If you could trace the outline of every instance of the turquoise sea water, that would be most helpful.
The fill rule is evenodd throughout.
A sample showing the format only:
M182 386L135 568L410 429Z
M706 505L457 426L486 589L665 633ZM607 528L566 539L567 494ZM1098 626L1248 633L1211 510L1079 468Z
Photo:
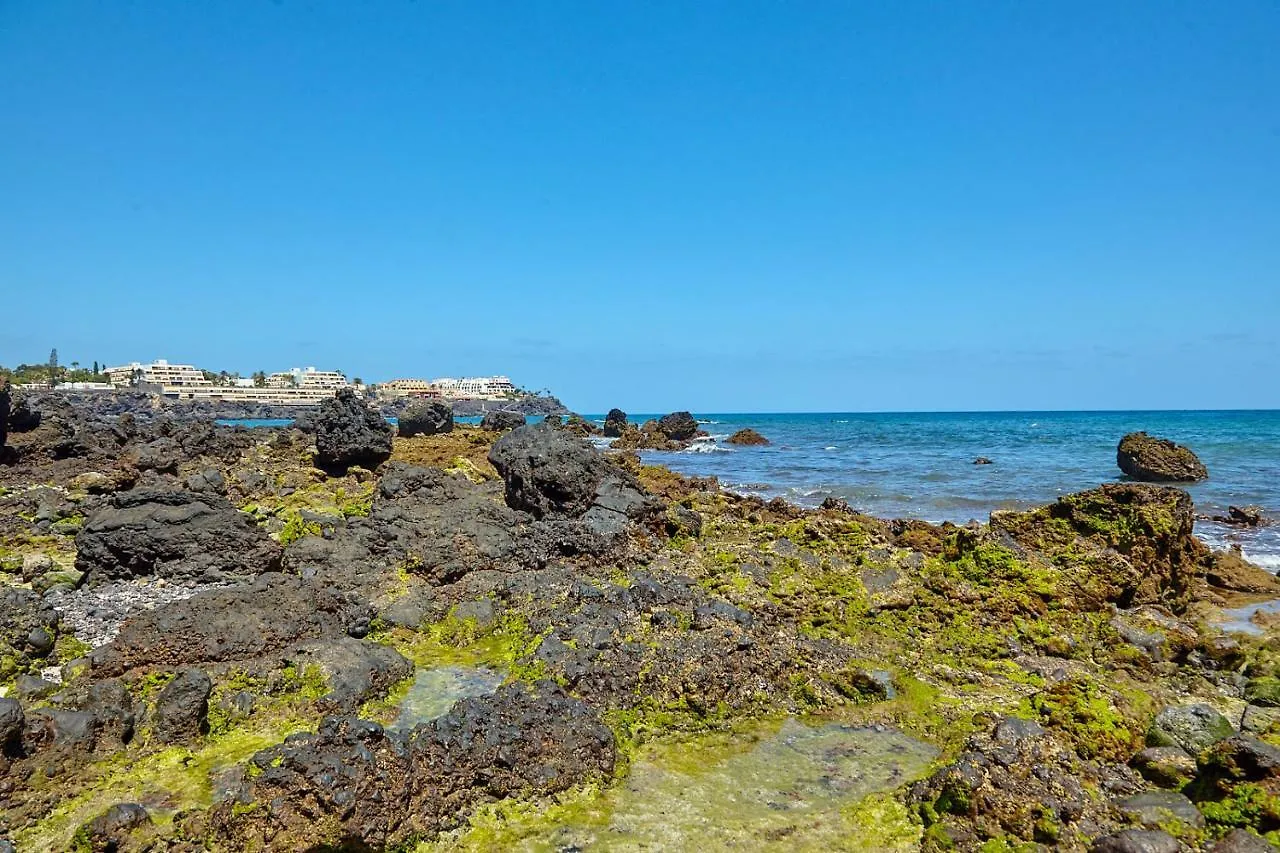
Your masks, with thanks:
M882 517L915 517L933 521L985 520L992 510L1042 505L1061 495L1124 478L1116 464L1115 448L1122 435L1139 429L1189 445L1210 470L1210 479L1187 487L1202 515L1223 514L1228 505L1258 504L1280 523L1280 411L1200 411L1196 412L1071 412L808 414L697 414L711 438L682 453L644 453L645 458L688 474L717 476L728 489L769 498L779 496L804 505L816 505L829 496L843 497L857 509ZM1249 532L1201 520L1197 532L1216 547L1238 542L1251 558L1274 570L1280 569L1280 525ZM742 427L752 427L773 441L769 447L731 447L723 440ZM973 465L978 456L990 457L994 465Z
M829 496L843 497L857 509L882 517L915 517L933 521L985 520L993 509L1030 507L1050 502L1058 496L1124 478L1115 463L1115 444L1128 432L1141 429L1191 446L1210 469L1210 479L1187 487L1202 515L1223 514L1228 505L1258 504L1280 523L1280 411L1164 412L842 413L770 414L695 414L711 437L680 453L643 453L644 458L687 474L718 477L726 488L767 498L778 497L813 507ZM1239 543L1251 559L1280 571L1280 524L1257 530L1243 530L1201 520L1196 531L1216 547ZM733 447L723 443L732 431L751 426L773 442L769 447ZM973 465L977 456L989 457L994 465ZM637 424L651 415L632 415Z

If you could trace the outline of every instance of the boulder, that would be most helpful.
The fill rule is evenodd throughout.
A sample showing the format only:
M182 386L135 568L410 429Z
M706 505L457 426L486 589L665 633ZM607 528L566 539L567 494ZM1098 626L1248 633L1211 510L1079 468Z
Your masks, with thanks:
M1234 829L1210 848L1210 853L1274 853L1275 848L1267 841L1258 835L1245 829Z
M1269 525L1269 521L1261 507L1254 505L1239 507L1233 505L1228 506L1227 515L1212 516L1212 520L1226 524L1245 527L1257 527Z
M1147 604L1163 604L1178 612L1186 607L1211 555L1207 547L1193 535L1194 514L1191 498L1184 490L1140 483L1113 483L1085 492L1064 496L1051 505L1027 512L999 511L991 514L991 531L1008 536L1028 551L1037 553L1055 563L1061 574L1060 593L1083 607L1096 608L1113 603L1127 608Z
M1147 791L1118 800L1115 804L1119 810L1134 822L1146 828L1158 828L1167 825L1171 822L1178 822L1199 828L1204 827L1204 818L1194 804L1185 795L1171 791Z
M1155 746L1145 748L1132 758L1129 764L1140 773L1147 781L1164 788L1179 789L1196 776L1196 763L1193 757L1185 750L1178 746Z
M1204 703L1165 707L1156 717L1146 739L1150 745L1166 747L1175 746L1194 756L1216 743L1234 734L1234 728L1224 715Z
M728 444L743 446L766 446L770 444L769 440L755 430L748 428L744 428L733 433L727 440Z
M25 721L25 717L20 703L16 699L0 697L0 755L12 755L19 749Z
M34 430L40 426L42 415L39 409L33 407L28 396L14 398L9 415L8 428L10 433L25 433Z
M199 669L187 668L179 672L161 691L156 701L151 723L154 736L163 743L181 743L195 739L208 731L208 702L212 688L211 678Z
M514 429L525 425L527 420L523 413L501 410L485 412L480 425L483 429L495 431L505 431Z
M504 480L506 503L514 509L526 511L535 517L560 516L576 518L592 513L612 513L624 518L638 519L653 511L653 502L644 493L635 478L612 463L588 443L545 425L533 425L514 430L494 444L488 458Z
M613 408L607 414L603 426L603 436L614 438L621 436L627 425L627 414L618 408Z
M393 428L382 416L356 397L352 390L344 387L332 398L322 404L311 422L316 438L316 462L318 467L332 473L345 473L350 467L357 466L372 470L389 458L393 448Z
M114 853L119 850L131 850L137 848L125 846L130 836L137 830L150 824L152 819L147 811L142 805L135 803L118 803L82 826L76 833L77 851L82 849L91 853Z
M1169 440L1150 436L1144 432L1134 432L1123 437L1117 448L1117 464L1125 474L1137 480L1156 482L1193 482L1208 478L1208 471L1192 451Z
M993 464L993 461L989 458L983 456L979 456L973 460L973 464L978 466L989 465Z
M658 419L657 424L660 431L670 439L676 441L685 441L693 439L699 432L698 424L689 411L679 411L665 415Z
M447 403L437 400L414 402L398 417L398 430L401 437L408 437L446 433L452 431L454 424L452 407Z
M217 495L158 487L136 489L115 494L107 505L89 518L76 537L76 568L84 573L80 585L97 585L108 581L153 576L186 583L205 583L247 578L280 569L281 548L246 515Z

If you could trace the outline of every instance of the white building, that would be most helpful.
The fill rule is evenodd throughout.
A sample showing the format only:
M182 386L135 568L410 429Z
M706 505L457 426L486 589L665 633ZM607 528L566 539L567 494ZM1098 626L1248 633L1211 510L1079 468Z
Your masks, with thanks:
M319 371L314 367L299 368L295 367L290 370L271 374L267 378L267 387L278 388L294 388L337 389L348 386L346 375L336 371Z
M202 372L194 366L171 364L162 358L148 364L136 362L116 367L109 367L104 370L113 386L122 387L142 383L161 386L167 388L189 389L210 387L212 383L206 380Z

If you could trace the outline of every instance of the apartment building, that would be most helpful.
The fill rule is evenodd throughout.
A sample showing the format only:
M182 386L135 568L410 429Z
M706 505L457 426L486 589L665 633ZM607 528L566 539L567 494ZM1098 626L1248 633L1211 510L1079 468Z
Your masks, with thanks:
M212 385L199 369L191 365L171 364L162 358L149 364L144 364L137 362L115 367L109 367L104 370L113 386L122 387L142 383L170 388L200 388Z
M300 368L296 367L289 370L270 374L267 378L267 386L273 388L339 389L348 385L347 377L339 371L320 371L313 367Z

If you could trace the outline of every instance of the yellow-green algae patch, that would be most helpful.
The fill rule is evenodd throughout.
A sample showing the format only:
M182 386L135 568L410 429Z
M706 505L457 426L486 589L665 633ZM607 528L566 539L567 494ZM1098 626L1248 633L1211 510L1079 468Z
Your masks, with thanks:
M287 717L231 731L188 747L173 746L142 756L121 753L82 772L95 779L88 788L59 804L51 813L31 827L16 834L15 841L20 850L71 850L72 837L78 828L117 802L137 802L147 807L154 821L162 829L168 826L176 812L195 807L208 807L214 800L219 775L245 761L259 750L278 743L291 734L308 729L307 723L298 718Z
M418 852L493 850L553 851L570 847L594 852L663 849L705 849L889 851L916 849L922 830L902 803L887 793L926 773L938 751L894 729L826 723L809 725L788 717L730 733L718 733L690 739L651 741L640 748L625 778L610 787L585 786L541 802L504 801L479 810L465 831L418 847Z

